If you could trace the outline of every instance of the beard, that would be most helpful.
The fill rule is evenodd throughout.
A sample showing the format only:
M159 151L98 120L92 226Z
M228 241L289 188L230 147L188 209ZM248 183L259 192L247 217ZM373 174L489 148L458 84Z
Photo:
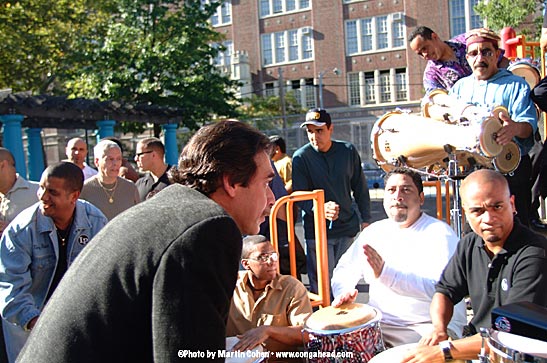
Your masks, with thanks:
M393 220L398 223L401 223L406 221L408 217L408 214L406 209L404 210L399 209L396 213L392 215Z

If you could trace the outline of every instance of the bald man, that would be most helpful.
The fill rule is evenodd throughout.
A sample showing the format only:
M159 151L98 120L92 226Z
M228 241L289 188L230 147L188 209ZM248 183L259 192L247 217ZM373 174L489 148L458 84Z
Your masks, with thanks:
M97 174L97 170L93 169L85 162L88 151L88 148L86 143L83 139L79 138L74 138L68 141L65 151L67 157L69 161L75 164L82 169L84 176L84 180L85 180Z
M480 327L491 328L491 313L494 308L516 302L530 302L543 306L547 306L547 259L546 254L547 240L521 224L516 216L514 197L510 193L508 184L504 176L493 170L483 169L474 172L464 179L460 188L463 209L473 231L463 237L442 275L436 287L436 292L431 303L430 312L436 331L432 336L421 339L424 345L409 354L404 361L436 363L451 359L476 359L481 349L481 338L477 333ZM474 314L469 324L470 331L475 336L451 342L447 340L446 327L452 315L453 306L468 295L471 297L471 304Z

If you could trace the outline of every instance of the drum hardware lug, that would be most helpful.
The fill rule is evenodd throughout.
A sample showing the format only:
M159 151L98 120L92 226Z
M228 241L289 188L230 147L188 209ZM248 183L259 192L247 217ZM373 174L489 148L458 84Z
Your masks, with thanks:
M482 327L481 327L479 332L481 337L481 350L479 356L479 362L482 363L490 363L490 359L489 358L487 354L486 356L486 340L490 337L490 333L489 329Z

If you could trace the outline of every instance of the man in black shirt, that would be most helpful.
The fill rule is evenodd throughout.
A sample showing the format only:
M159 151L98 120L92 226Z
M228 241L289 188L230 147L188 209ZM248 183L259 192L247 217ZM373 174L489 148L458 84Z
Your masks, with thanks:
M136 182L141 201L149 198L167 186L171 184L167 173L170 168L168 164L165 163L164 159L165 151L163 143L158 138L147 138L140 141L137 145L135 159L140 171L146 171L147 173Z

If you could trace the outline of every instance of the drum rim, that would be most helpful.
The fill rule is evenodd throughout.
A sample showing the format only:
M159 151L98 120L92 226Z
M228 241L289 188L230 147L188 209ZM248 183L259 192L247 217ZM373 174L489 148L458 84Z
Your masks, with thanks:
M313 329L306 326L302 329L315 335L338 335L353 332L364 328L380 326L380 322L381 316L379 318L378 315L375 318L363 324L353 327L346 328L333 330Z
M518 350L507 346L496 339L497 335L495 336L491 335L488 339L488 344L491 349L493 348L507 355L513 362L518 363L547 363L547 358L539 357L535 356L530 353L522 352ZM489 353L492 354L492 349Z
M504 174L508 174L516 170L520 164L521 154L519 146L514 142L510 142L504 146L504 148L500 154L493 158L492 163L495 169L501 173ZM516 165L512 169L507 171L500 169L499 162L497 162L498 158L501 156L505 155L507 147L508 148L513 148L517 156L517 160ZM498 159L501 160L503 159Z

